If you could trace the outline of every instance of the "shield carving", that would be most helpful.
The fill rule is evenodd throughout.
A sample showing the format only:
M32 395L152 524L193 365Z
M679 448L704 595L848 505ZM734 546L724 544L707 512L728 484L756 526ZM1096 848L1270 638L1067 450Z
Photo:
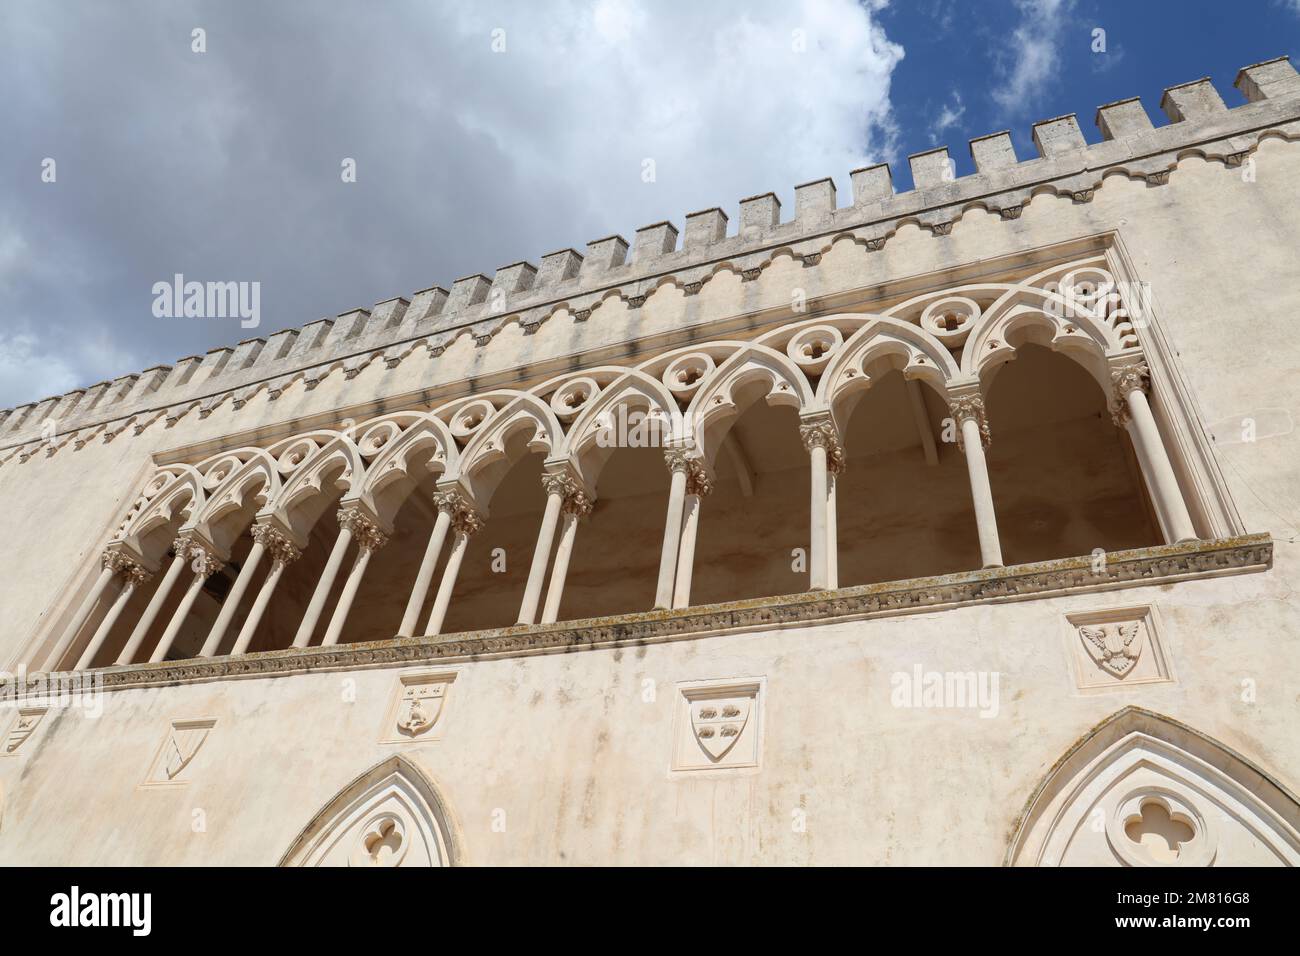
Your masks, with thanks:
M173 780L187 766L204 742L210 730L210 725L199 725L175 724L172 729L165 747L163 767L167 780Z
M690 709L692 726L697 741L712 761L716 762L722 759L740 738L749 717L753 700L746 696L692 701Z
M1079 631L1086 650L1095 662L1104 669L1118 678L1123 678L1135 665L1143 647L1142 631L1143 626L1140 620L1080 626Z
M414 737L424 733L434 726L442 711L447 684L443 681L425 683L411 684L405 687L397 714L397 728L404 735Z

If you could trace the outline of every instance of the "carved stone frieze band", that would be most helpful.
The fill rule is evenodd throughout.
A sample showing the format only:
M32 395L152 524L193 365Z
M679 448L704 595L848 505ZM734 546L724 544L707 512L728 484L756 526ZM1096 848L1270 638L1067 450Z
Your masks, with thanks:
M1272 566L1272 540L1266 533L1113 552L1101 568L1088 556L863 586L688 608L670 613L655 611L589 620L333 646L315 646L224 657L112 667L101 670L105 688L146 686L247 676L271 676L316 671L392 665L423 661L523 655L685 638L811 622L821 622L937 610L972 604L1165 584L1188 579L1265 570ZM28 681L34 693L45 684L35 676Z

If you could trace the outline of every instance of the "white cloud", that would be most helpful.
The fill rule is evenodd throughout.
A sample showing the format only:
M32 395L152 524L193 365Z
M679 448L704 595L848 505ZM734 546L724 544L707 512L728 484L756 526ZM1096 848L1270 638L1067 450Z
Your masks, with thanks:
M959 91L953 89L951 102L944 104L936 117L929 127L930 142L937 144L948 129L955 127L959 123L965 112L965 107Z
M829 174L845 181L849 170L890 150L895 129L889 102L890 77L903 52L873 19L880 4L848 0L755 0L741 7L719 4L670 5L632 0L601 0L593 3L569 3L560 16L552 6L464 8L457 23L466 43L477 43L498 25L506 30L507 51L487 63L476 57L466 64L464 95L455 108L460 122L487 135L515 159L518 174L539 183L558 180L623 222L610 224L623 231L666 217L680 223L684 214L706 205L730 205L753 192L771 189L787 194L793 184ZM570 117L563 123L532 123L535 115ZM654 181L646 184L642 175L646 159L654 160Z
M65 358L51 352L28 327L20 331L0 332L0 409L12 407L66 392L78 384L78 373Z
M991 90L992 98L999 108L1009 115L1021 115L1031 112L1046 86L1057 76L1060 66L1060 48L1069 20L1068 15L1074 0L1015 0L1021 20L1007 43L1007 51L997 59L996 69L1000 83Z

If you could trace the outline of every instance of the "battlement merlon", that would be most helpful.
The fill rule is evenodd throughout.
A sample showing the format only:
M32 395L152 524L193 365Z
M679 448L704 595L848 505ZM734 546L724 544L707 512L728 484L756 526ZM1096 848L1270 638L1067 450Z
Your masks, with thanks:
M614 290L630 301L643 296L647 281L680 274L699 277L720 263L742 259L752 263L767 249L812 246L837 233L868 231L885 239L904 218L930 225L938 236L973 201L1012 219L1034 190L1050 184L1071 195L1084 194L1117 168L1137 176L1166 176L1181 151L1194 144L1210 157L1238 163L1264 130L1294 123L1300 135L1300 76L1285 55L1242 68L1233 82L1245 102L1230 108L1207 78L1164 89L1159 105L1170 121L1157 128L1136 96L1099 106L1093 116L1102 141L1088 144L1073 113L1032 124L1036 158L1018 159L1007 130L969 140L975 173L956 177L946 145L908 157L915 188L896 193L888 163L851 170L851 204L838 207L834 181L828 177L796 185L793 216L783 223L779 197L770 192L740 200L736 234L728 236L729 217L718 207L686 215L684 236L667 220L637 229L632 247L618 234L588 242L585 255L567 248L542 256L540 268L524 260L499 268L492 278L477 274L401 297L225 348L0 412L0 451L38 441L52 419L62 434L168 411L209 405L224 393L247 393L260 384L277 393L291 377L305 372L309 387L333 366L423 339L471 334L482 345L507 321L537 324L562 308L581 314Z

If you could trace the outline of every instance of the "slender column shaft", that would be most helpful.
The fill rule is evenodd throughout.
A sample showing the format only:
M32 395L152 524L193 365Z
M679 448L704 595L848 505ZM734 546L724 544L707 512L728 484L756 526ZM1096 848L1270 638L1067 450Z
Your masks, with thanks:
M273 562L267 577L264 581L252 608L241 629L231 653L236 655L245 653L250 644L286 566L285 562L277 558Z
M457 529L432 611L428 620L425 633L430 636L439 634L444 621L458 574L468 543L469 536L465 531Z
M1150 490L1159 510L1169 525L1166 532L1172 543L1196 539L1196 533L1145 393L1140 387L1127 392L1125 398L1131 415L1127 426L1138 454L1143 458L1144 471L1152 486Z
M265 545L260 541L255 541L234 585L223 603L217 619L200 652L199 657L210 657L216 654L246 592L265 552Z
M331 646L337 644L347 620L351 607L368 565L372 552L370 548L361 545L359 549L322 642L322 646Z
M293 647L303 647L308 646L352 539L352 531L342 526L293 642Z
M566 512L563 517L560 535L543 612L542 624L557 622L570 558L573 550L578 522L578 514Z
M837 529L837 474L832 470L827 477L826 517L827 533L827 588L832 589L838 588L838 552Z
M558 487L548 492L546 505L517 622L521 624L532 624L535 620L546 576L546 572L565 493L564 488Z
M693 574L693 567L698 528L701 499L699 495L687 493L684 502L684 513L678 555L676 578L672 608L684 608L690 606L690 596Z
M828 489L827 450L823 444L814 444L810 449L811 473L811 509L810 524L811 528L809 565L810 569L809 589L825 589L828 585L827 569L828 563L828 540L827 511Z
M195 572L189 585L158 644L149 659L150 663L156 663L164 660L193 606L208 576L205 572Z
M110 568L104 567L76 613L73 620L45 661L43 669L47 671L56 671L62 659L83 628L102 597L115 572Z
M89 667L136 590L135 578L128 577L99 627L76 664L75 670L83 670Z
M178 550L146 609L119 655L115 663L119 665L131 664L172 590L187 564L187 559L184 549L178 544Z
M670 609L672 604L675 575L675 567L679 551L687 476L686 468L676 468L672 469L669 499L656 593L655 607L659 609Z
M441 554L452 519L451 509L440 509L420 567L398 632L400 637L409 637L413 636L431 584L438 560Z
M961 426L964 452L967 463L981 553L982 566L986 568L1001 567L1003 562L992 494L983 447L981 429L977 419L968 416L962 420Z

